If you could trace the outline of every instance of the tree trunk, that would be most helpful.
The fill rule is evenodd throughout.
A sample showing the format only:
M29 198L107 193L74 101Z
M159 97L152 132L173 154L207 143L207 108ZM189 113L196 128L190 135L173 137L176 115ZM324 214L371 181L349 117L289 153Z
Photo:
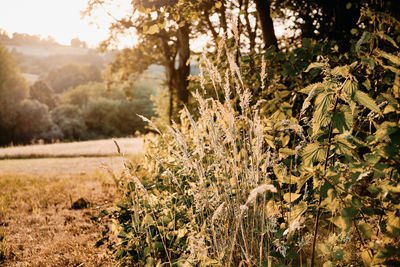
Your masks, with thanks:
M190 31L189 26L186 22L183 26L178 29L177 37L178 37L177 49L178 59L178 67L176 71L176 81L175 85L177 97L177 107L179 111L185 105L187 105L189 97L188 86L188 78L190 74L190 62L187 61L190 59L190 54L189 35Z
M268 0L254 0L256 5L256 8L258 16L260 22L263 35L264 44L264 48L266 49L272 45L273 45L277 48L278 48L277 43L276 35L275 35L273 23L270 13L270 4Z

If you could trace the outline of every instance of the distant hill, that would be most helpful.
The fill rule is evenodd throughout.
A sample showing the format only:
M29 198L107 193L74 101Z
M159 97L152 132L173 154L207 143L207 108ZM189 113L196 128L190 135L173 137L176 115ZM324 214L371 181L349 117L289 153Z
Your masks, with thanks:
M13 34L12 39L5 34L0 30L0 40L13 55L16 59L21 70L26 79L31 83L35 82L39 76L43 76L52 69L71 63L85 65L90 64L95 66L100 70L104 70L107 64L113 62L113 55L119 51L100 54L94 49L84 47L75 47L58 44L53 40L39 39L37 37L26 34ZM151 65L147 72L147 77L164 77L165 68L159 65ZM196 75L200 73L196 63L193 59L191 62L191 75Z
M60 67L67 64L72 63L83 65L93 65L100 70L104 70L108 63L112 62L113 58L112 53L102 54L98 54L94 49L79 47L74 47L61 45L41 44L13 44L5 43L6 47L16 59L20 69L29 82L34 82L38 76L44 75L54 68Z
M77 47L66 46L56 45L33 45L29 44L25 45L6 45L7 49L11 52L18 52L26 55L35 56L46 57L52 55L60 54L71 55L84 55L90 53L94 53L93 49Z

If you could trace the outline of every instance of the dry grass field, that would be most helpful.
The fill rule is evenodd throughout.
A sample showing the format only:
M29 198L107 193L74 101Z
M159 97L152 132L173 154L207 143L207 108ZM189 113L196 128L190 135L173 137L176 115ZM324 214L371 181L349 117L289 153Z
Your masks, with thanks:
M0 173L14 173L41 176L50 176L58 178L63 177L72 177L77 175L90 174L96 172L105 172L107 173L111 171L117 175L121 172L124 166L122 157L117 156L112 157L79 157L57 158L43 158L21 159L10 159L0 160Z
M113 175L118 176L123 169L125 160L140 160L141 154L141 139L118 139L122 151L129 155L129 159L118 156L112 156L116 148L112 140L107 140L47 145L38 145L0 149L0 155L49 155L51 158L6 159L0 160L0 266L114 266L113 260L109 256L105 248L95 248L94 244L98 238L103 226L90 219L98 213L99 209L111 206L116 200L116 189ZM73 203L80 198L84 198L89 203L87 208L80 209L72 209ZM81 157L96 152L104 156L88 157ZM58 158L59 155L70 156Z
M4 148L0 148L0 159L19 158L35 158L58 157L76 157L80 156L89 157L96 157L115 156L118 154L117 149L112 139L103 139L105 140L100 140L76 142L64 143L30 145L28 146L12 146ZM122 154L129 155L140 153L143 147L143 142L142 138L117 138L116 140L120 147Z

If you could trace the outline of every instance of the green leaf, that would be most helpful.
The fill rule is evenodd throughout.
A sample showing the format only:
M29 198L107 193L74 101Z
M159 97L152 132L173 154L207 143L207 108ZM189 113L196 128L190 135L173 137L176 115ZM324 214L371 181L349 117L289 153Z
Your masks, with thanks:
M371 239L371 238L373 235L373 230L371 226L369 224L365 223L362 223L358 225L358 227L364 238L365 239Z
M389 66L382 64L382 67L391 71L397 75L398 75L400 74L400 70L399 69L392 66Z
M358 90L355 92L354 99L354 100L364 107L366 107L372 111L373 111L376 113L381 114L381 113L380 109L376 103L369 95L362 91Z
M372 256L370 251L369 250L365 250L361 253L361 257L365 266L372 266L372 264L373 256Z
M344 66L338 66L334 68L331 72L332 75L346 77L348 76L350 70L350 66L346 65Z
M340 208L340 204L339 201L336 196L336 192L331 188L329 188L326 193L326 197L321 203L322 207L323 206L333 214L335 214L338 209Z
M311 143L301 149L299 153L303 161L305 166L309 166L313 163L315 162L319 162L323 160L326 152L326 148L318 143Z
M278 180L280 184L296 184L296 179L291 179L290 174L288 174L287 169L283 164L275 164L273 168L274 173Z
M329 112L327 111L331 108L333 97L333 92L326 91L318 95L315 101L316 105L312 120L313 135L317 134L320 128L321 128L328 125L330 121L331 117Z
M343 249L340 249L336 250L333 254L334 258L337 260L341 260L343 259L344 253Z
M127 253L126 250L125 250L121 248L120 248L115 255L115 258L118 260L122 259Z
M372 86L371 88L371 83L369 79L367 79L361 84L364 85L367 90L371 90Z
M391 105L387 105L384 109L383 114L387 114L393 112L397 111L396 110L396 108Z
M344 231L349 231L351 227L351 219L345 218L342 216L337 216L331 219L332 221L336 226L340 228Z
M343 90L346 95L349 99L353 99L355 94L358 89L358 83L354 81L347 80L343 86Z
M387 59L393 63L393 64L400 65L400 57L394 55L389 53L384 52L386 51L379 50L378 52L379 56L383 57Z
M368 41L369 40L371 36L370 32L367 31L363 32L363 33L361 37L357 42L355 46L355 49L358 54L360 51L361 45Z
M324 267L335 267L335 264L333 262L329 261L328 261L324 263L323 266Z
M314 91L313 94L316 95L320 93L324 88L324 84L320 82L312 84L311 84L300 90L299 92L305 94L309 95L311 91Z
M315 63L311 63L307 68L305 71L305 72L309 72L312 69L320 69L330 66L326 63L318 62L313 62Z
M392 213L388 216L387 225L387 231L393 235L397 237L399 237L400 235L400 217L395 214L396 213Z
M288 203L290 203L296 201L301 195L302 194L292 193L285 193L283 197L284 200Z
M379 37L380 37L385 40L391 43L394 47L399 48L399 47L395 41L389 36L387 35L383 32L380 32L378 33Z
M146 214L142 222L142 226L145 225L154 225L154 221L151 215L150 214Z
M364 157L365 160L372 165L376 164L377 163L378 163L381 158L381 156L376 153L367 153L369 154L365 154Z
M343 133L352 129L353 125L353 117L350 108L346 106L346 108L339 112L336 112L333 117L333 126L334 128L339 130L340 133Z
M280 148L279 150L279 154L280 153L287 155L295 155L296 153L296 151L292 149L288 148Z
M354 218L354 217L358 212L358 210L353 207L347 207L342 210L341 214L343 218L352 218L350 219Z
M361 61L363 63L368 65L371 70L373 70L375 67L376 63L374 59L369 57L363 57Z
M292 222L297 220L303 213L307 211L307 207L308 207L306 202L302 201L301 201L291 209L290 220Z
M339 154L339 155L343 155L351 158L354 157L358 158L357 157L359 156L355 153L354 154L354 149L355 147L348 141L344 138L343 139L343 135L336 135L334 139L335 141L334 145L335 147L335 152Z

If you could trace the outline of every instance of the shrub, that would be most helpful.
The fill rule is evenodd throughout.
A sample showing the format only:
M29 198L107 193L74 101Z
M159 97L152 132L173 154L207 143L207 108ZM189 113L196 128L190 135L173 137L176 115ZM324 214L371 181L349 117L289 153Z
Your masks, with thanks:
M41 103L36 100L32 100L24 99L18 107L18 114L16 122L17 127L15 127L14 132L14 138L20 142L27 143L34 139L40 138L42 134L51 129L53 125L53 123L49 114L47 105Z
M372 31L365 32L354 45L353 53L347 57L351 64L337 65L322 59L309 65L304 71L314 77L315 81L307 86L287 92L278 87L272 92L274 78L268 81L265 64L267 53L261 57L261 72L253 82L254 92L268 92L266 99L254 99L231 53L226 49L229 67L220 71L211 62L207 63L207 76L200 74L202 87L193 94L199 105L196 118L186 109L181 112L180 125L173 124L165 134L148 121L159 135L147 140L148 161L145 174L132 167L128 168L120 181L124 195L113 211L103 211L99 217L108 216L116 220L112 231L105 231L98 245L107 242L121 265L145 265L208 266L212 265L239 266L243 264L267 266L302 265L334 266L339 265L399 265L400 224L399 211L400 122L398 118L400 61L395 38L382 32L398 26L397 22L385 15L366 11L362 20L372 20ZM207 97L206 83L208 76L217 92L214 97Z
M62 138L69 140L74 140L85 139L87 132L87 128L85 122L79 109L77 106L73 105L63 104L65 105L60 105L53 109L50 114L53 121L59 128L62 134Z

